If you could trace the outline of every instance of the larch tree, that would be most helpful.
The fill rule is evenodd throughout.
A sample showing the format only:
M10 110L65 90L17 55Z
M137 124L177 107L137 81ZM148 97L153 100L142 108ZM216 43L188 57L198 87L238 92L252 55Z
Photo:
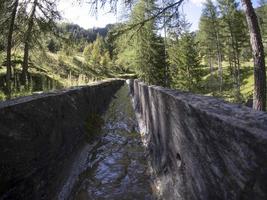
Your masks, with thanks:
M221 26L220 24L221 22L219 15L218 9L211 0L207 0L203 5L204 7L202 11L202 13L200 21L199 32L201 45L204 52L208 57L209 67L210 65L211 76L213 76L214 69L213 68L214 57L216 57L218 68L219 86L220 92L222 91L223 79L223 72L222 67L223 55L222 48L223 50L222 39L222 34L220 30Z
M10 98L11 92L11 85L12 67L12 62L11 58L12 48L13 35L15 22L19 4L19 0L13 0L15 1L11 1L9 5L10 7L11 12L9 18L9 23L7 40L6 55L6 90L8 98Z
M25 36L24 43L24 54L22 68L22 75L24 84L26 84L28 72L29 60L29 52L31 39L32 35L32 31L34 24L34 19L37 6L38 2L38 0L34 0L33 3L30 13L30 15L28 19L28 23L26 32L24 38Z
M220 11L222 19L224 38L225 36L224 43L229 64L231 73L233 78L234 96L233 96L236 102L240 102L241 96L240 92L241 80L241 65L240 61L242 48L244 47L247 39L247 33L245 25L245 19L242 14L238 9L238 3L233 0L218 0L218 4Z
M60 15L58 11L57 10L57 0L33 0L33 2L28 3L28 6L30 6L30 12L29 12L27 17L26 18L27 25L26 30L24 34L24 52L22 68L23 81L25 85L27 81L27 80L29 64L29 52L32 47L34 42L36 45L40 34L44 33L51 32L56 25L55 22L56 20L60 19Z

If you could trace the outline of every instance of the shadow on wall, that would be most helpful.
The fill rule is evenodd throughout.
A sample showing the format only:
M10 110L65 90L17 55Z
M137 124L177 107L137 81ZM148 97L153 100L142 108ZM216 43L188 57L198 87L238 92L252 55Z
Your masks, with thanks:
M76 152L79 145L86 137L86 120L94 113L100 113L104 112L115 92L124 84L124 80L112 80L94 84L90 86L76 88L38 95L25 97L0 103L0 170L0 199L4 200L15 199L52 199L56 193L61 181L59 176L68 163L68 159Z
M226 103L224 101L211 97L196 95L189 93L176 91L155 86L148 86L136 80L130 82L131 93L134 99L134 106L143 128L143 134L147 144L147 149L151 158L151 162L152 168L157 178L156 184L163 199L170 200L175 199L206 200L223 199L227 200L232 199L242 199L246 200L257 199L267 199L267 112L258 112L244 106Z

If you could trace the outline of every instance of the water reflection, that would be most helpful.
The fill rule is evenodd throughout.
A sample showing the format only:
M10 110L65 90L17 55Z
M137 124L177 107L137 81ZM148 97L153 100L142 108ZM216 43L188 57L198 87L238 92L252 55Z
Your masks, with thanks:
M151 183L148 173L147 163L143 148L134 113L128 93L129 93L128 86L123 86L116 94L114 99L111 103L108 110L103 117L105 123L102 128L102 132L99 138L90 144L86 144L82 149L80 153L76 158L68 178L59 195L59 199L68 199L83 200L87 199L104 200L104 199L111 200L147 200L154 199L152 194Z

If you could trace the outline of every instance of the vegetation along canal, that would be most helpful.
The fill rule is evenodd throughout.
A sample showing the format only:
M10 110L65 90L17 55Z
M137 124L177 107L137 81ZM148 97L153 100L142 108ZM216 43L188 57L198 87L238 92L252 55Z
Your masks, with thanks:
M148 167L140 135L138 132L138 127L129 95L129 90L126 84L116 93L114 98L105 114L99 120L103 121L100 133L98 133L94 141L89 142L84 146L76 157L67 179L58 196L59 199L87 199L130 200L128 199L148 200L153 199L152 190L148 173Z

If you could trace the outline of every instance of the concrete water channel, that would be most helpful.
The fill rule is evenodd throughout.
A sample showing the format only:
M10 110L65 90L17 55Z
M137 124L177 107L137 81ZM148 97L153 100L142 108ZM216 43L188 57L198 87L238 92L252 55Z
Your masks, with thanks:
M128 85L124 85L114 96L106 112L101 117L102 125L95 137L83 146L75 158L73 164L65 182L58 196L58 199L97 200L128 200L132 199L141 200L149 200L154 199L152 194L151 181L148 169L148 165L141 139L137 122L129 94Z
M0 103L0 200L117 200L149 200L153 199L176 200L267 200L267 113L255 111L242 105L227 103L219 99L155 86L150 86L137 80L131 80L127 86L124 80L118 79L95 83L89 86L79 87L16 99Z

